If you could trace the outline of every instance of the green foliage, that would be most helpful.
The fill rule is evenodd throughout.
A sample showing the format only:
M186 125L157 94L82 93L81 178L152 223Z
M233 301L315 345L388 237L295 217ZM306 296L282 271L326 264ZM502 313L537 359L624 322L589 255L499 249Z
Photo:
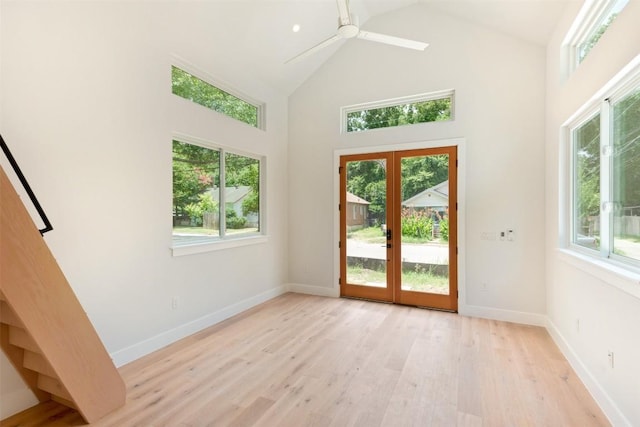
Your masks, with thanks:
M248 186L251 190L247 197L242 201L242 211L244 215L259 212L259 180L260 176L259 169L259 160L243 156L230 153L226 153L225 157L226 175L226 186Z
M612 198L617 208L616 215L623 216L633 214L635 208L640 205L640 91L637 90L614 104L612 113L613 123L612 141L613 147L611 184ZM576 229L577 233L596 238L594 247L598 248L599 242L597 232L589 234L600 215L601 196L600 191L601 168L600 139L601 130L600 123L600 115L596 115L576 129L573 134L575 167L573 172L574 185Z
M227 228L232 229L240 229L245 228L247 222L244 217L238 217L237 213L232 209L226 209L225 217L227 218L225 223Z
M596 30L585 42L578 46L578 63L581 63L585 59L588 54L595 46L614 20L615 20L618 14L614 13L603 23Z
M259 212L259 197L258 192L252 190L246 197L242 202L242 211L245 216L250 214Z
M402 198L405 200L427 189L448 180L448 169L449 155L433 155L431 156L420 156L403 158L401 162L402 189Z
M203 226L203 213L217 211L218 203L211 197L211 188L220 185L220 151L178 141L173 141L173 197L174 211L177 217L188 216L192 226ZM242 186L248 186L251 190L242 203L242 214L246 215L259 212L259 198L260 160L230 153L225 153L225 179L227 187ZM246 218L239 218L234 210L230 208L226 210L227 228L232 229L244 228L247 222Z
M444 241L449 241L449 218L447 217L442 218L439 223L440 231L440 238Z
M576 182L575 187L577 221L583 232L588 228L589 218L599 216L600 202L600 115L597 115L591 119L579 128L575 130L574 137L576 146L575 151L576 165L574 173Z
M369 209L369 215L377 226L386 222L386 164L384 159L371 160L353 161L347 163L347 191L360 197L370 202ZM403 201L427 189L448 180L448 165L449 159L448 155L434 155L432 156L420 156L403 158L401 162L401 188Z
M192 225L197 226L202 226L203 222L203 217L204 213L211 212L215 212L218 208L218 203L214 201L210 193L204 193L199 195L199 201L196 203L191 203L185 206L184 210L189 216L191 220Z
M360 197L370 202L369 209L369 215L377 225L385 223L386 207L386 164L384 159L377 160L347 162L347 191Z
M451 97L420 102L351 112L347 116L347 131L350 132L419 123L450 120L451 118Z
M379 243L381 244L386 242L386 237L382 230L380 226L374 226L348 232L346 237L349 239L353 238L353 239L369 243Z
M433 221L428 213L424 211L418 211L411 209L403 209L401 215L401 222L402 236L418 238L429 240L431 240L433 236Z
M613 188L614 198L622 208L640 207L640 88L636 91L615 104L613 114L614 121L613 130L613 136L614 154L613 158L614 166ZM619 215L625 215L624 211ZM632 214L628 212L626 216Z
M190 144L180 142L173 140L173 204L176 215L181 215L187 213L186 206L200 203L200 196L213 186L219 184L219 152L214 150Z
M257 107L206 82L172 65L172 92L177 95L218 112L248 124L255 127L258 127L258 109Z

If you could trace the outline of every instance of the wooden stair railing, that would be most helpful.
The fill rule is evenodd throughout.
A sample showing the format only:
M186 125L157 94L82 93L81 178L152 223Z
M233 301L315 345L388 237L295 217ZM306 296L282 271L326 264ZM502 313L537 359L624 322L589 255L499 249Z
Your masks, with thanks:
M3 169L0 166L0 343L3 350L18 372L40 401L54 400L77 410L88 423L93 423L124 404L126 397L124 382L64 275Z

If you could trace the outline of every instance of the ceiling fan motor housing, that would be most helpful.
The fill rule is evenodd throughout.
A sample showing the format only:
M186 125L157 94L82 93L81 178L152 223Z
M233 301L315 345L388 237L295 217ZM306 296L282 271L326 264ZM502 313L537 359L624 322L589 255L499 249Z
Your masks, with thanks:
M347 24L345 25L341 25L338 29L338 33L342 38L347 39L352 38L357 36L359 32L359 28L355 25L351 24Z

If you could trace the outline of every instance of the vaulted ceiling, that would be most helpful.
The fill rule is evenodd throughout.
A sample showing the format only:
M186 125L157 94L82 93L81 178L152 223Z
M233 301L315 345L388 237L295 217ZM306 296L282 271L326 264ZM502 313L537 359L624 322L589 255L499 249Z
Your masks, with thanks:
M289 59L336 33L338 12L335 0L246 0L240 1L214 0L214 16L201 16L200 31L207 31L212 40L226 39L231 50L222 50L221 59L234 61L236 65L252 72L267 84L287 94L292 92L345 43L371 43L366 41L352 39L339 41L315 54L295 63L284 64ZM350 5L352 14L357 16L362 29L377 31L377 27L384 23L385 15L406 7L418 7L451 15L478 25L487 26L534 44L545 46L567 3L583 0L351 0ZM391 35L410 38L411 28ZM298 32L291 31L295 23L301 27ZM190 22L190 29L196 32L198 26ZM428 47L424 54L428 54Z

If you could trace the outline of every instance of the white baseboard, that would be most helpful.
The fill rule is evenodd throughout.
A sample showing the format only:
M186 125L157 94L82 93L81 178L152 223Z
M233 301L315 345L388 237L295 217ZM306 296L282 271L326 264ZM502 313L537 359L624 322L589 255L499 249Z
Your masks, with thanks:
M546 328L550 335L582 382L610 422L614 426L623 426L632 427L631 422L627 419L614 402L587 368L552 321L547 318L547 323Z
M340 292L338 288L331 288L316 286L300 284L292 283L285 285L289 291L292 292L311 295L330 297L340 297Z
M547 326L547 319L546 315L535 313L514 311L481 306L467 305L459 305L458 310L459 314L466 316L484 318L489 319L516 323L543 327Z
M162 333L141 342L117 351L111 354L114 364L118 367L133 361L164 347L170 344L229 318L233 316L287 292L287 286L280 286L234 304Z

